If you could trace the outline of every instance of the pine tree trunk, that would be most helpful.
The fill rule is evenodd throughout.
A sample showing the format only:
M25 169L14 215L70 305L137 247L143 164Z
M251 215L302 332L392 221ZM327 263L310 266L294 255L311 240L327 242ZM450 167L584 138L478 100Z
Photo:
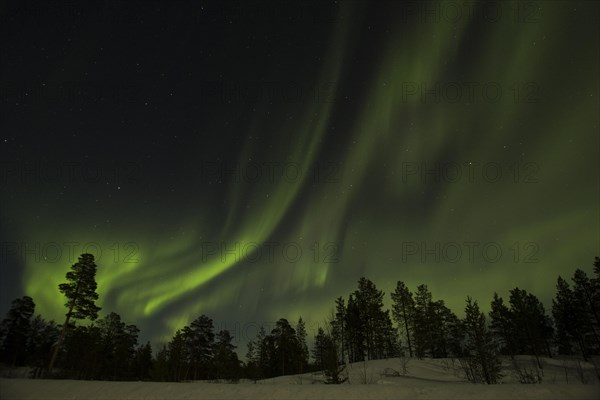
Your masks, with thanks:
M343 321L342 319L341 328L341 354L342 360L345 360L344 349L345 342L344 333Z
M412 347L411 342L409 325L408 320L408 318L406 314L406 312L404 309L403 315L404 319L405 327L407 338L407 342L409 350L409 354L412 359L413 356Z
M593 335L595 341L598 346L600 347L600 338L599 338L595 328L594 327L593 322L590 321L590 329Z
M583 357L586 362L588 361L587 351L582 337L578 330L576 330L577 337L577 341L578 343Z
M69 321L71 317L74 305L72 305L69 310L67 314L65 322L62 328L61 333L55 346L50 363L48 369L48 374L50 375L52 374L52 370L54 366L61 346L65 336Z
M65 324L64 324L62 329L51 359L50 364L48 368L48 374L51 375L53 367L54 367L58 353L64 339L70 318L71 318L75 304L75 300L78 296L80 288L80 283L78 280L74 295L68 312L66 316Z
M514 352L515 354L514 348L512 342L512 337L510 334L509 330L504 327L503 326L504 339L506 343L506 348L508 352L509 357L513 360L514 360Z
M596 322L597 325L600 325L600 317L595 307L594 308L594 303L591 295L588 290L585 287L584 290L589 305Z
M527 337L530 347L536 359L539 369L543 369L541 362L539 358L539 353L537 349L537 345L531 333L530 329L530 325L526 322L525 324Z
M549 358L552 358L551 347L550 349L550 344L546 338L544 341L547 352Z

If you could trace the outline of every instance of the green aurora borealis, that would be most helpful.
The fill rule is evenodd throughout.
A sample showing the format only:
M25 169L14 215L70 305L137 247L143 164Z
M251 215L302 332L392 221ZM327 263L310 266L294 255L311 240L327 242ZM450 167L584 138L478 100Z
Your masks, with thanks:
M249 54L197 62L184 57L196 39L192 28L177 40L173 50L190 71L201 75L203 66L212 63L202 80L213 80L291 82L303 90L297 101L260 101L255 104L213 104L218 113L183 113L175 88L174 103L143 115L144 103L117 110L109 118L102 105L84 104L84 117L66 122L37 104L4 100L5 116L2 130L3 183L1 188L3 257L2 276L2 312L11 298L24 294L34 297L39 314L61 320L64 300L57 289L71 263L64 242L96 243L102 248L97 279L103 313L113 310L140 326L146 338L161 341L202 313L221 323L258 324L284 317L295 320L301 315L313 327L326 317L336 296L347 296L361 276L367 276L389 295L400 279L412 289L424 282L460 316L468 294L487 307L494 291L504 295L516 285L535 293L549 306L557 275L570 276L577 266L590 272L594 256L600 255L599 82L598 2L499 2L503 14L492 23L477 11L470 17L433 21L417 13L405 16L393 2L377 8L357 2L342 2L332 24L320 24L305 36L284 37ZM135 181L64 184L64 179L18 178L19 168L42 158L42 164L84 161L86 153L101 166L136 164ZM73 60L101 58L95 47L118 47L119 34L103 43L100 35L84 33L92 27L79 26L81 43L62 58L68 71L55 68L43 79L59 81L73 72L95 68ZM175 70L178 58L147 56L147 63L162 64L177 88L189 85ZM43 259L42 248L53 242L59 243L63 254L55 263ZM437 263L434 254L406 254L421 245L448 250ZM215 176L221 162L240 167L238 175ZM34 247L40 243L39 252L13 255L12 243ZM299 173L291 179L276 172L271 180L268 165L287 166L286 171ZM531 21L516 21L514 9L524 4ZM167 85L140 77L135 85L152 88ZM420 177L422 168L442 168L439 181L431 174ZM309 42L295 61L290 55L299 42ZM267 48L273 55L273 67L260 60ZM503 252L498 261L486 259L498 246ZM132 242L135 262L123 262ZM450 262L457 243L463 254L456 262ZM133 49L124 63L136 64L138 55ZM262 170L257 179L247 178L258 164ZM231 55L243 48L231 39ZM471 261L467 254L471 242L477 242ZM231 252L211 254L221 244ZM148 44L148 53L166 51ZM131 114L124 125L117 113ZM481 251L488 242L493 244L489 254ZM270 245L275 251L272 258L266 254ZM290 262L298 248L303 254ZM260 255L247 249L260 246ZM303 19L291 25L303 28ZM8 63L3 72L18 64Z

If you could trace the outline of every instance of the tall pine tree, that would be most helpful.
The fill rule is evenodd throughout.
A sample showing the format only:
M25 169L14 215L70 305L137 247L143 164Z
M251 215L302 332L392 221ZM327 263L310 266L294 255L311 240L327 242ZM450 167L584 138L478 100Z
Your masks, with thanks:
M554 318L556 329L556 340L560 354L573 354L573 345L575 344L583 357L587 362L588 356L588 351L585 338L587 323L584 309L580 307L573 291L566 280L559 276L556 285L557 291L552 303L552 313Z
M515 340L515 329L513 316L509 308L504 304L504 300L494 291L493 299L491 303L491 309L489 313L490 319L490 329L499 347L501 354L509 355L513 359L516 351Z
M596 349L600 350L600 291L598 286L594 280L590 280L586 273L582 269L577 269L574 274L573 278L574 286L573 290L575 299L578 307L582 310L585 315L585 319L587 323L587 330L595 345Z
M191 378L195 380L200 379L209 379L211 371L210 364L213 357L213 348L215 337L214 332L214 328L212 319L205 315L201 315L191 323L189 327L185 327L182 332L185 340L188 357L188 363L191 370Z
M299 358L298 360L299 366L298 372L303 373L306 369L308 365L309 353L306 341L307 334L306 329L305 323L300 316L296 325L296 336L300 350Z
M550 318L545 314L543 305L536 296L522 289L517 288L510 290L510 296L511 314L514 325L514 336L516 343L520 343L525 344L526 348L522 348L523 352L533 354L536 359L539 368L543 368L540 357L544 351L550 357L552 356L550 346L550 342L553 335L553 329Z
M31 333L31 318L35 311L35 304L30 296L24 296L13 301L5 319L0 324L3 335L3 339L0 348L0 360L6 362L12 366L22 366L27 360L26 354L27 346L27 340Z
M432 356L433 336L433 324L432 295L425 284L421 284L417 288L415 295L414 337L414 343L415 357L422 358L426 356Z
M240 367L240 363L235 348L236 346L232 344L233 339L228 330L220 330L216 336L216 341L214 345L214 360L213 364L215 369L216 379L225 379L231 381L236 381L239 379Z
M389 316L386 318L386 314L383 309L383 302L384 292L378 289L372 281L362 277L358 283L358 288L354 293L359 316L359 328L362 332L367 358L372 359L382 358L384 351L384 344L378 335L378 331L387 328L388 324Z
M289 323L286 319L282 318L276 322L276 326L271 333L274 354L272 354L271 363L281 375L293 374L298 372L299 360L304 356L294 328Z
M469 358L468 363L468 372L470 380L477 382L484 382L488 384L493 384L497 383L501 377L501 363L497 356L492 334L487 328L485 316L480 310L477 302L468 297L466 302L464 326L467 338L466 343L466 352Z
M347 312L344 299L341 296L335 299L335 312L334 319L332 323L332 333L336 343L339 343L340 354L342 360L345 360L345 351L347 347L346 320L346 312Z
M411 336L414 336L414 327L415 303L412 294L406 285L402 281L398 281L395 291L390 295L393 301L392 310L392 316L405 336L409 352L409 356L413 358L413 345L411 340Z
M351 294L348 299L345 322L348 347L349 360L352 362L360 361L364 360L365 355L364 340L364 335L362 327L361 316L359 308L352 294Z
M97 268L93 254L85 253L80 256L77 263L73 264L70 271L66 274L67 283L63 283L59 285L60 292L64 294L67 299L66 306L68 310L65 321L62 327L61 333L56 344L48 369L51 374L71 318L76 319L86 319L95 320L101 308L96 306L95 302L98 298L96 291L97 285L95 278Z
M54 322L55 321L46 322L39 314L31 320L30 333L27 339L28 364L34 367L33 378L37 378L42 375L43 371L47 368L52 348L56 341L59 335L59 330Z

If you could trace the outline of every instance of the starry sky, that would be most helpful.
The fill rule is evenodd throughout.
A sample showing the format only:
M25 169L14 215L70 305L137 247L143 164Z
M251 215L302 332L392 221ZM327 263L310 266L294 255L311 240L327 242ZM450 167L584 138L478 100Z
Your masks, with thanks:
M203 313L212 317L217 328L230 328L241 346L255 334L259 324L303 316L311 333L329 313L336 297L349 294L364 275L389 294L401 279L413 290L422 282L461 316L467 294L479 300L485 310L495 290L505 296L515 285L533 292L549 305L557 275L571 276L577 266L589 272L595 255L600 255L599 97L599 2L582 1L425 2L343 1L111 2L5 2L0 8L2 62L0 66L0 221L0 312L4 315L14 297L30 295L45 318L63 321L64 299L56 287L82 251L96 254L99 302L104 312L115 311L142 329L141 339L159 342Z

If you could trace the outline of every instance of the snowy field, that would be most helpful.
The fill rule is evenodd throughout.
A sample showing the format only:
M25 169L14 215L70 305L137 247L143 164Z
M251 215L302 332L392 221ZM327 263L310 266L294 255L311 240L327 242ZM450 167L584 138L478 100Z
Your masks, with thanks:
M521 384L513 370L506 369L502 384L494 385L473 384L465 381L460 367L449 360L409 360L406 375L394 376L396 372L401 373L403 369L401 359L388 359L352 364L348 369L349 383L338 385L324 385L322 375L317 373L278 377L257 382L241 382L237 384L200 382L173 383L163 382L118 382L96 381L54 380L0 379L0 399L208 399L512 399L600 399L600 387L592 364L566 360L544 359L544 372L541 384ZM522 367L533 370L533 365L527 356L520 359Z

